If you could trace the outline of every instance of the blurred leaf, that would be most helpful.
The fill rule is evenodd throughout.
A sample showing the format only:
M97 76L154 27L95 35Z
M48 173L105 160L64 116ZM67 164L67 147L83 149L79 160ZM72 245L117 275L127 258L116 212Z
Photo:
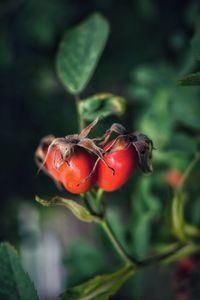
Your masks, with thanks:
M167 145L165 150L170 151L181 153L190 154L194 154L197 148L197 144L194 138L188 135L180 133L175 133L172 137Z
M195 85L199 86L200 84L200 72L196 72L198 73L195 73L187 75L184 77L180 79L179 79L177 83L180 85L187 86L191 85L192 86L197 86Z
M67 250L66 254L64 258L64 265L68 268L67 281L67 286L75 285L86 280L91 277L103 272L108 269L108 261L100 247L93 244L85 240L77 239L70 244Z
M157 89L151 101L152 102L149 108L143 114L140 118L138 123L138 127L140 131L145 133L147 135L153 140L155 147L160 149L165 146L169 139L173 130L175 122L174 116L172 114L171 107L171 103L172 97L171 92L168 87L164 88ZM159 128L157 127L159 123Z
M61 43L58 53L57 62L58 74L61 80L70 93L75 94L80 93L84 89L91 77L97 64L101 54L104 48L109 32L109 25L105 18L99 14L95 13L89 17L84 21L76 27L69 31L67 33Z
M107 209L107 217L110 224L112 224L112 228L114 228L115 233L117 237L120 242L125 248L128 247L126 239L126 231L124 225L123 227L124 223L121 213L122 215L121 207L111 206L110 209Z
M52 206L59 205L67 207L74 215L76 218L82 221L89 222L97 222L97 223L101 222L100 218L91 214L90 213L87 209L73 200L68 199L60 197L55 197L48 201L40 198L37 195L35 200L44 206Z
M196 225L200 226L200 222L199 218L200 214L200 198L198 194L197 198L196 196L194 200L191 204L192 204L191 210L190 208L192 219L192 223ZM197 180L199 180L199 175L198 178ZM199 193L199 188L198 191Z
M151 190L152 188L152 182L151 177L144 177L139 180L138 186L138 190L137 197L133 196L133 201L134 213L132 217L133 219L131 226L130 225L132 235L133 245L132 247L135 253L138 257L142 258L146 255L148 251L151 238L152 230L153 223L155 222L156 216L158 216L161 209L161 206L158 198L153 195Z
M80 111L82 112L84 119L88 121L92 121L99 116L106 117L113 115L121 116L125 111L125 99L121 97L108 93L100 93L102 94L97 94L80 102L79 103L80 107Z
M193 37L191 41L192 48L195 56L199 61L200 57L200 21L199 16L198 18L195 25L195 32Z
M145 213L144 215L140 215L140 216L137 220L134 230L134 250L136 254L140 257L144 257L145 254L147 254L149 246L151 234L151 230L152 216L151 214Z
M172 228L174 233L179 240L184 241L186 240L184 226L185 226L184 219L184 215L185 199L186 201L185 195L183 192L179 191L180 192L176 193L172 201Z
M96 276L96 277L80 285L70 289L66 290L61 296L62 299L71 300L84 300L97 299L98 296L99 298L98 299L104 300L109 299L109 297L115 294L121 286L134 272L133 268L129 266L126 266L113 273Z
M173 81L174 75L174 71L169 65L165 64L155 64L153 65L144 65L140 66L133 70L131 74L132 79L141 87L147 87L151 90L155 92L159 89L162 88L167 85L171 84Z
M170 151L164 151L158 150L160 151L154 151L154 161L158 162L159 164L168 165L169 168L174 168L182 170L184 170L187 166L189 162L189 157L186 156L184 152ZM178 152L178 156L177 154Z
M11 245L7 243L0 244L0 299L12 300L16 299L21 300L30 300L39 299L37 295L36 291L28 275L24 271L22 267L17 253L15 249Z
M129 287L131 292L131 296L130 299L139 300L143 299L142 298L142 296L144 289L144 272L147 270L143 269L143 271L141 268L140 272L136 272L136 274L130 279L129 283Z
M63 25L70 24L73 14L71 6L65 0L65 5L58 5L58 2L55 0L42 0L44 1L36 0L29 0L21 6L20 13L19 23L23 33L23 37L26 42L42 47L51 47L62 29Z
M173 96L174 100L172 103L171 108L171 113L176 120L190 128L197 130L200 129L200 117L199 119L200 111L199 99L200 95L199 88L197 87L183 87L185 88L180 87L175 91Z

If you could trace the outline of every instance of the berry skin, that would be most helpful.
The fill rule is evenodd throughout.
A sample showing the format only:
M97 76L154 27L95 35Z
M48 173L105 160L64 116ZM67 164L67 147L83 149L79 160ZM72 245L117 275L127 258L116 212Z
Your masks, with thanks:
M65 161L60 168L60 177L59 177L61 182L65 188L67 190L72 193L77 194L85 193L93 187L95 183L95 176L90 176L91 173L94 165L95 161L93 157L90 153L83 149L77 147L67 162Z
M49 174L54 178L52 179L54 179L59 182L60 180L60 172L63 166L57 167L58 162L61 161L61 155L59 151L58 151L55 146L54 148L52 148L46 159L44 166ZM44 156L46 156L48 148L44 150Z
M114 172L109 168L105 165L103 161L99 161L97 168L97 182L100 188L101 188L105 191L110 192L117 190L122 187L133 173L136 166L137 160L137 154L134 146L130 144L126 147L118 150L109 152L104 155L104 159L109 166L114 169ZM103 149L104 151L108 150L113 143L113 141L111 141L105 145Z

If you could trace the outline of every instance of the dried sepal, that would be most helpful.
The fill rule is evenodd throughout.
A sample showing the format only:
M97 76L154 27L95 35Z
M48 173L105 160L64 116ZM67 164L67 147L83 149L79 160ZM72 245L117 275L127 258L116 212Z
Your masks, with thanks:
M152 140L149 139L146 135L138 133L133 133L133 138L136 138L136 140L132 142L132 144L135 148L137 152L139 160L139 163L140 167L144 173L150 173L153 171L152 158L152 153L153 149L154 149Z
M61 189L61 185L51 174L45 166L46 159L49 146L55 139L55 136L51 135L46 135L48 136L43 137L40 142L35 152L35 160L36 164L38 167L38 173L42 170L45 174L49 176L55 183L57 187L57 188ZM55 166L57 165L56 158L55 159ZM55 153L54 154L55 156Z
M83 139L87 137L91 131L96 125L99 121L99 118L97 118L92 122L85 128L81 131L79 135L79 139Z
M126 128L122 125L118 123L113 123L115 124L112 124L110 128L107 130L102 138L103 141L99 144L103 147L108 141L112 133L115 133L121 136L128 134L127 133Z
M35 153L35 160L36 164L38 167L38 173L42 168L45 172L44 166L44 162L49 145L55 140L55 136L51 135L46 135L48 136L43 137L40 141L39 145L36 150Z
M76 147L80 147L84 149L92 154L97 157L97 160L101 160L105 163L107 167L114 171L106 162L103 155L104 153L103 149L96 144L96 140L102 140L102 138L91 139L87 137L93 128L95 127L99 120L99 118L97 118L85 128L78 134L74 134L59 138L56 138L52 136L47 136L52 138L51 139L46 137L42 139L40 145L36 152L37 161L40 156L39 170L45 170L45 164L51 152L54 147L56 149L55 153L54 168L59 169L65 162L69 164L70 158L74 152ZM44 142L48 143L48 148L46 153L44 156L44 150L42 153L41 148L42 148L41 144L44 144ZM89 179L94 173L96 168L97 162L94 163L94 168L88 178ZM56 158L56 151L59 151L60 155L60 159L59 162Z
M147 136L143 134L138 132L128 133L125 127L120 124L116 123L114 123L106 132L103 137L102 142L99 144L102 146L106 145L110 138L112 133L115 133L119 135L113 140L113 141L109 147L106 151L106 153L110 152L109 153L125 149L130 145L133 145L138 155L138 159L139 165L143 172L148 173L152 172L153 171L152 162L152 150L154 149L152 140L147 137Z

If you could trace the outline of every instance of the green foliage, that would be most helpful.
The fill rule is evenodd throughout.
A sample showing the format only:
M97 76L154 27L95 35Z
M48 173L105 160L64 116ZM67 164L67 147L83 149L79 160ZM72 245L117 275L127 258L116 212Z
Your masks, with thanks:
M178 84L184 86L199 86L200 84L200 72L195 73L191 74L185 76L182 78L178 80Z
M110 299L108 298L117 292L117 291L121 286L134 272L132 268L128 266L126 266L113 273L101 275L94 278L85 283L82 284L76 287L66 290L61 296L62 299L73 300L85 300L96 299L99 297L98 299L105 300Z
M77 94L83 91L91 77L97 64L106 42L109 32L109 26L106 20L100 14L96 13L89 17L79 25L75 28L68 32L66 34L60 46L57 58L57 64L58 72L59 76L63 83L70 93Z
M9 195L24 193L31 196L35 191L33 184L35 171L30 169L35 144L42 135L51 132L57 135L74 131L76 123L74 103L66 100L66 96L56 79L53 64L57 41L66 28L96 8L107 14L114 30L108 50L90 87L93 94L95 90L112 90L123 95L128 91L129 109L125 121L132 130L140 130L152 138L157 149L154 152L154 172L151 177L143 178L141 174L135 174L134 178L120 191L106 196L107 203L113 202L113 212L119 203L119 216L126 209L124 220L130 216L131 225L128 229L132 253L136 253L140 257L149 255L150 247L172 238L171 227L164 221L171 204L172 190L165 180L165 173L171 169L185 170L194 153L197 151L200 125L199 85L200 75L188 48L188 42L195 18L198 17L192 44L193 51L198 61L200 57L200 35L198 11L198 1L174 1L170 4L166 1L150 1L146 0L128 1L126 6L122 1L109 0L78 7L76 2L65 0L53 0L5 1L6 6L1 6L1 39L0 60L2 68L2 95L1 112L2 132L5 137L5 158L2 162L3 175L1 179L3 197L10 213ZM70 93L75 94L83 91L91 77L104 47L108 33L108 25L104 18L97 14L90 17L79 26L67 33L59 51L57 64L60 78ZM72 276L78 280L80 274L90 277L100 270L101 263L99 254L92 255L95 251L76 245L72 266L75 271ZM95 95L80 104L84 112L84 117L87 122L98 114L117 116L123 113L123 102L110 99L98 100ZM199 169L191 177L188 187L186 207L184 218L199 227ZM174 216L175 237L184 241L186 233L192 239L199 233L196 227L183 222L184 197L179 194L174 201L176 212ZM120 218L110 218L114 231L127 247L129 241ZM1 230L3 238L9 239L15 235L7 225L11 220L5 210L1 210ZM67 206L80 220L95 221L88 212L73 203L68 202ZM171 263L200 251L192 242L171 258ZM145 279L153 276L144 270L132 289L146 291ZM90 263L89 255L93 262L99 260L87 272L86 265ZM122 294L122 298L132 299L127 288ZM25 124L21 107L25 108L25 115L30 121ZM105 254L110 253L111 246L104 243ZM53 194L49 184L45 184L44 189L48 188L48 193ZM131 79L128 84L126 80L132 68ZM7 149L15 149L15 156L11 155ZM151 47L146 47L148 38L151 37ZM21 188L21 177L15 174L23 175L23 192ZM170 19L161 17L163 10ZM129 208L131 198L133 202L132 212ZM149 61L154 63L146 66L142 64ZM158 291L157 284L150 289ZM153 293L148 295L149 299L154 299ZM100 295L96 300L108 298ZM46 206L54 204L43 201ZM110 119L103 126L108 127ZM191 85L187 89L181 85ZM10 118L10 106L13 112Z
M186 87L182 88L179 88L175 91L174 96L176 100L175 102L174 100L172 107L172 111L177 121L184 125L188 128L194 131L199 130L200 126L200 120L199 116L200 112L200 107L199 103L200 91L198 87Z
M15 249L8 243L4 243L0 245L0 298L8 300L37 300L38 298L36 291L28 275L24 271L20 263L20 261Z
M93 277L98 274L104 273L108 268L108 264L109 260L102 250L100 243L94 245L90 242L83 239L77 239L70 244L67 250L66 256L64 256L64 265L68 268L67 285L68 287L76 285L89 279Z
M195 32L193 37L191 41L192 48L196 59L199 60L200 58L200 24L199 15L196 21L195 28Z
M161 206L159 200L151 191L152 187L152 181L150 177L142 177L138 183L137 188L137 197L133 197L133 205L134 211L131 222L130 228L132 239L132 248L134 252L139 258L143 258L148 253L152 236L152 232L153 226L156 220L156 216L158 216L161 209Z
M125 111L126 104L125 99L119 96L116 96L112 94L108 93L100 93L102 94L97 94L90 97L79 102L80 110L81 113L86 121L92 121L98 117L99 116L103 117L107 117L112 115L121 116Z
M167 144L165 149L175 153L177 154L181 154L188 155L186 154L193 155L197 150L197 141L186 133L174 133L173 135Z
M48 201L40 198L36 196L36 201L38 202L44 206L52 206L59 205L64 206L70 210L76 218L82 221L89 222L95 222L99 223L101 221L98 217L93 215L83 206L79 204L73 200L68 199L60 197L55 197Z

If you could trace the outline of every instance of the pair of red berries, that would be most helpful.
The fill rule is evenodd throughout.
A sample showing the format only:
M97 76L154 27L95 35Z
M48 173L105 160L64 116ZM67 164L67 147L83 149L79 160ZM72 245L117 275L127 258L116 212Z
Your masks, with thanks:
M152 142L145 136L137 133L133 134L128 134L123 126L114 123L102 138L90 139L86 137L99 120L95 120L79 134L66 136L65 138L55 138L51 136L44 138L40 144L36 152L36 157L45 171L56 181L62 184L69 192L77 194L84 193L92 188L96 184L105 191L114 191L120 188L129 178L132 175L138 161L144 169L151 168L149 161L151 156ZM119 136L109 142L109 139L112 132L116 132ZM99 140L101 146L97 145Z

